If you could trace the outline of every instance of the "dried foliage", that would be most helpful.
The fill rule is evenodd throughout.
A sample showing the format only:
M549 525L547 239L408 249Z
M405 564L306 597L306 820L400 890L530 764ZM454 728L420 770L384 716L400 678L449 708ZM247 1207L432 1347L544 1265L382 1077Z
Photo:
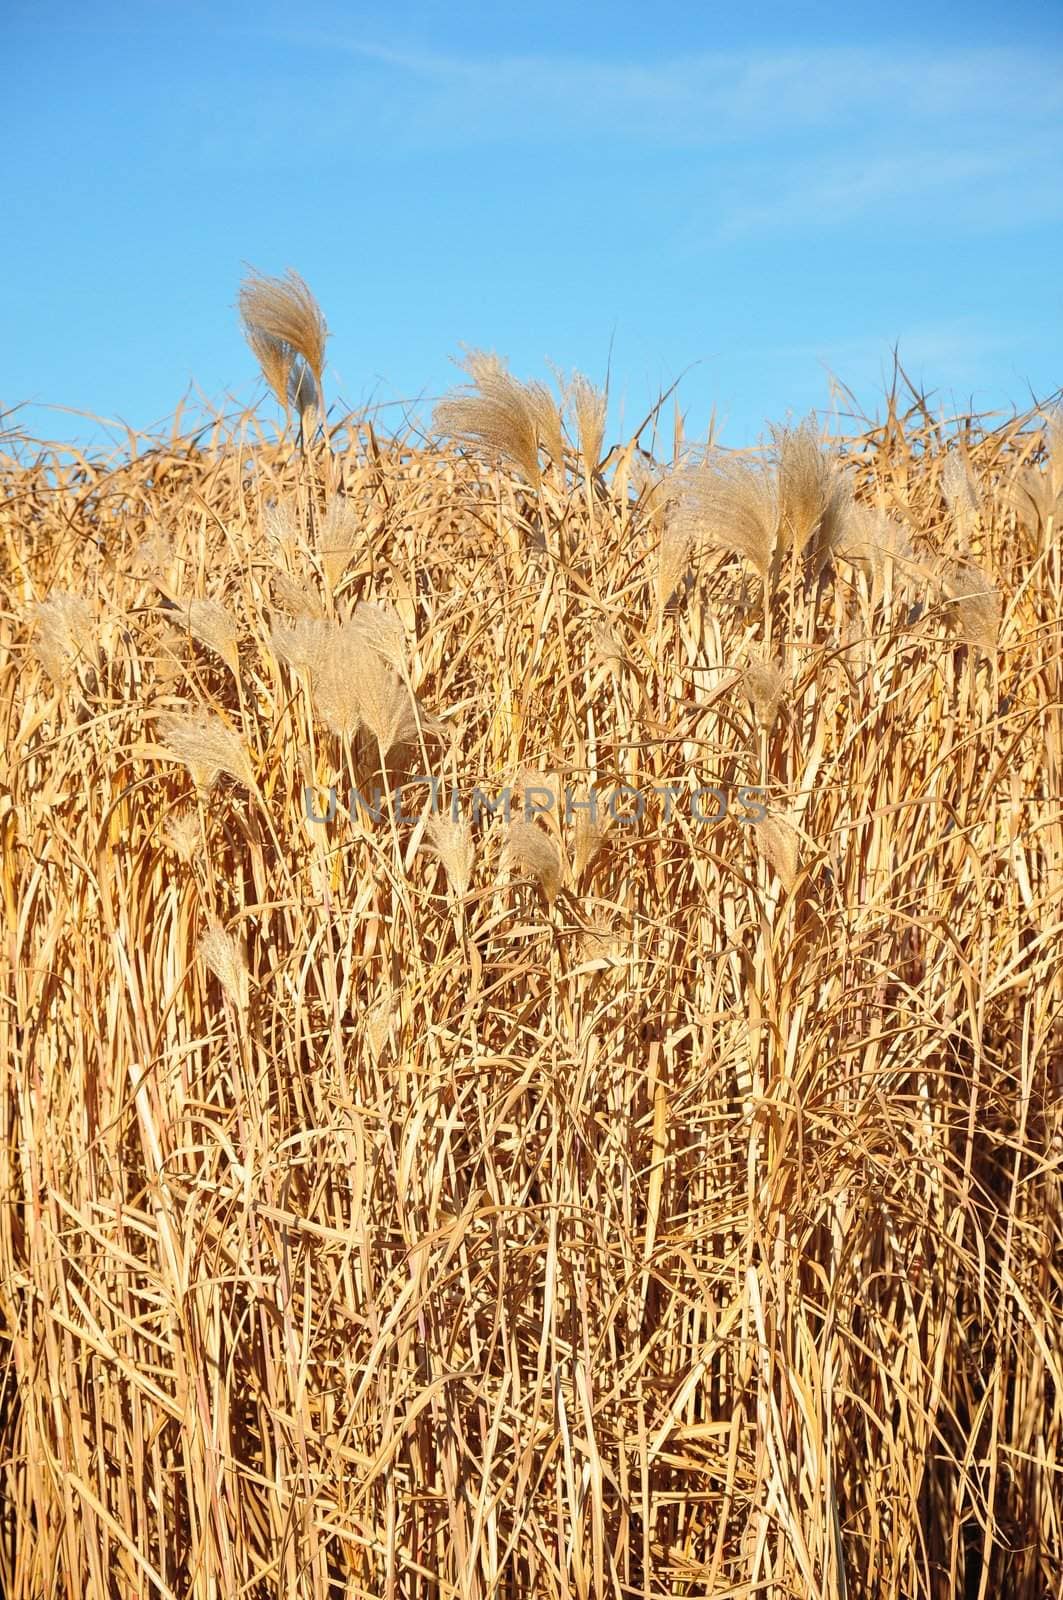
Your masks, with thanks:
M474 359L475 393L443 409L444 429L501 457L502 469L349 421L317 455L249 438L254 422L107 462L27 446L4 458L0 828L4 921L0 1175L0 1589L8 1600L203 1596L591 1600L665 1596L912 1600L1057 1593L1063 1520L1063 576L1058 527L1058 438L1036 417L942 424L918 397L826 451L809 427L787 432L759 465L718 453L633 500L634 440L602 457L597 406L574 394L583 459L564 457L550 412L490 358ZM244 306L284 396L294 351L319 382L324 325L299 289L257 287ZM392 782L434 776L445 812L429 823L385 806L349 818L346 786L380 777L380 740ZM585 799L623 782L649 797L642 814L525 817L521 805L541 773ZM160 649L158 583L188 608L183 649ZM957 487L948 452L960 448L978 510L954 549ZM730 796L723 821L695 822L690 797L713 785ZM515 772L513 817L473 812ZM332 822L307 818L304 789L341 794ZM415 693L451 732L424 747ZM667 502L684 561L661 562ZM766 816L736 798L741 785L765 790ZM541 561L536 533L567 559Z

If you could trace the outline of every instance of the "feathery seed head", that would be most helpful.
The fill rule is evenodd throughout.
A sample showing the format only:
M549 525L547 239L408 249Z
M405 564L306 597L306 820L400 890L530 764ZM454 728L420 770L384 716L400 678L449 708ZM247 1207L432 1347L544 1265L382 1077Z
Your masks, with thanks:
M675 479L675 503L669 518L680 532L684 532L692 542L712 549L732 552L746 559L763 578L770 575L780 517L774 477L762 463L728 457L715 450L701 463L680 469Z
M394 992L389 991L376 1000L369 1008L365 1016L365 1037L374 1061L379 1061L389 1041L393 1019L396 1014L396 997Z
M1010 487L1009 502L1023 524L1036 533L1044 534L1051 521L1058 525L1063 513L1063 406L1051 411L1046 418L1043 438L1044 458L1041 466L1026 466L1017 473Z
M615 669L624 663L624 651L622 643L612 629L604 621L596 620L591 623L591 637L595 656Z
M400 617L392 606L359 600L354 610L349 625L353 633L362 639L367 647L381 656L400 673L405 670L407 646L405 631Z
M86 600L81 596L63 591L53 591L46 599L31 608L30 615L35 624L34 651L37 657L57 686L61 686L68 676L77 657L91 648L94 630L92 612Z
M225 773L250 789L254 787L254 776L250 758L241 738L214 714L167 714L159 718L159 730L167 749L190 769L198 788L209 789L221 773Z
M319 717L334 734L351 739L362 724L361 669L367 653L363 643L347 626L330 621L302 624L296 647L300 657L289 656L293 663L309 671L313 706ZM280 644L291 651L290 636L283 634Z
M643 452L639 451L631 457L627 472L629 482L644 513L656 525L678 498L686 469L682 468L670 473L664 470Z
M416 703L409 689L386 660L373 649L364 647L358 665L357 693L363 722L378 741L385 755L398 745L415 742L421 725Z
M851 504L846 509L834 540L834 552L837 557L858 569L870 582L881 583L891 562L900 573L911 569L914 563L913 553L901 525L881 509Z
M686 575L692 552L692 540L690 531L683 521L677 519L666 521L662 530L658 546L656 577L656 595L658 611L663 613L675 597L680 584Z
M596 471L601 460L605 429L607 404L606 392L595 387L583 373L574 373L570 387L571 400L575 414L581 455L586 473Z
M239 308L246 337L274 394L286 410L292 406L302 418L313 408L323 411L322 384L327 328L320 308L304 280L290 268L283 277L270 277L251 271L239 291Z
M264 506L262 513L262 531L268 543L289 556L302 547L305 539L297 507L290 498L286 498Z
M385 754L399 744L414 742L423 723L411 692L383 654L397 651L395 628L402 625L382 608L368 606L343 623L306 621L273 631L274 646L288 661L310 672L313 707L332 732L350 738L364 725L380 743Z
M555 401L543 384L524 384L512 376L497 357L476 351L467 354L462 364L471 377L475 393L453 393L435 406L433 428L443 436L497 454L519 469L533 489L541 483L539 452L541 445L559 467L564 458L560 415Z
M598 810L594 815L586 811L581 811L575 829L573 857L573 874L577 880L599 854L605 842L612 823L612 813L607 809L604 814ZM584 794L580 799L585 804L587 798Z
M201 937L198 947L199 957L218 980L229 999L240 1012L246 1011L249 1004L250 975L245 953L241 943L218 923L213 923Z
M354 554L360 538L360 522L353 505L343 496L335 495L329 501L319 529L319 553L322 569L330 591L335 589Z
M561 873L561 856L554 841L534 822L514 821L509 828L501 862L503 869L519 876L530 876L538 882L548 903L552 904L560 885Z
M989 655L996 651L1002 615L1002 596L979 567L971 562L954 562L946 565L942 574L942 588L949 601L952 625L960 632L967 643Z
M334 646L337 630L336 624L330 620L318 617L301 616L291 623L278 622L270 631L270 642L276 656L297 671L313 674Z
M800 841L800 835L791 821L782 813L770 811L764 817L754 822L755 840L758 851L776 874L785 892L790 893L793 889L797 878Z
M137 578L156 579L166 574L172 565L174 554L172 542L157 528L136 546L131 559L131 574Z
M199 820L195 812L187 809L176 814L167 822L164 832L165 839L175 851L182 862L190 863L201 850L202 838Z
M235 677L239 678L239 650L237 629L233 618L226 608L218 602L210 599L193 599L188 603L187 610L188 629L192 636L223 659Z
M309 582L295 580L283 569L274 567L270 577L270 587L273 600L278 608L299 619L321 619L324 614L320 598Z
M434 816L427 823L426 836L429 847L444 867L451 887L458 897L464 896L468 891L475 859L475 846L470 825L446 817Z
M743 672L742 685L746 697L754 711L758 723L764 730L770 730L775 721L786 686L786 678L780 665L774 660L759 657L752 660Z
M815 417L811 416L795 427L777 427L772 429L776 464L778 511L778 540L780 554L793 549L808 562L813 575L817 575L828 558L843 518L848 486L840 477L835 461L821 443Z
M948 452L942 471L942 491L951 512L960 542L965 546L978 521L980 510L980 498L978 488L968 462L958 449L954 448Z
M564 438L561 414L556 400L545 385L534 381L523 385L526 401L531 413L539 446L543 449L556 467L562 468L565 458Z
M795 427L774 426L772 432L777 475L779 511L779 537L786 549L795 544L802 551L815 531L822 516L831 486L831 467L821 447L815 419L810 416Z

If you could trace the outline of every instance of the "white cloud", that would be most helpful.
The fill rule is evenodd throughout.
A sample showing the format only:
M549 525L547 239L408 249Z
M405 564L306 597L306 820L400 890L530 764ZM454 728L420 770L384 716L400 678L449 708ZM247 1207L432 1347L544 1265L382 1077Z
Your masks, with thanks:
M656 170L674 201L688 159L704 158L689 193L690 235L697 251L743 236L840 223L885 207L901 219L1001 225L1057 218L1063 204L1052 181L1042 176L1063 158L1063 54L1059 51L960 49L941 55L827 47L772 52L721 52L623 62L552 56L457 56L425 50L394 49L369 40L306 31L288 34L291 43L330 52L332 89L321 88L316 119L322 138L361 137L390 152L513 155L514 167L531 152L558 164L574 159L612 167L625 158ZM337 53L353 64L337 79Z
M393 50L367 41L301 34L377 64L405 83L420 134L431 132L445 142L484 135L500 139L564 139L583 127L597 127L603 134L647 138L655 142L716 146L738 137L764 141L783 131L822 130L886 118L902 136L913 123L951 124L958 139L977 139L982 129L1012 121L1049 126L1063 109L1063 60L1059 52L964 50L933 59L861 49L824 47L771 53L708 52L641 63L618 63L554 56L457 57L444 54Z
M1046 184L1038 167L1031 164L1027 147L990 146L959 151L947 146L939 148L923 144L881 156L873 148L867 155L822 161L792 160L775 173L752 201L734 188L727 194L716 236L725 241L773 231L813 230L820 233L872 214L880 225L891 226L899 220L966 230L1056 220L1063 214L1063 195L1055 184Z

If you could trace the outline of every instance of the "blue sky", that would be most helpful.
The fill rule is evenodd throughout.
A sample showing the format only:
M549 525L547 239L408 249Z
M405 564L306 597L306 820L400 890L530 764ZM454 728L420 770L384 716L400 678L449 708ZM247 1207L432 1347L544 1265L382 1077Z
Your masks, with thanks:
M690 433L703 431L714 408L725 443L751 443L769 420L832 406L831 371L875 413L899 343L901 360L942 409L1023 407L1063 385L1063 4L870 5L673 3L510 6L275 4L6 2L5 294L0 298L0 405L40 438L100 438L99 428L61 406L151 429L183 400L232 408L256 401L274 417L234 310L243 268L300 270L322 303L330 328L327 396L338 408L373 406L394 426L462 378L451 361L464 345L498 350L522 378L578 368L601 381L611 360L614 428L637 421L676 378Z

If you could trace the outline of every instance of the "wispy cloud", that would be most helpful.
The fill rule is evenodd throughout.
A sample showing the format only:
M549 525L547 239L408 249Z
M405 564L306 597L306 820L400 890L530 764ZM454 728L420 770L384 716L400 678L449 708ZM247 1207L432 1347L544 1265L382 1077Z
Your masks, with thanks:
M997 224L1059 216L1060 201L1042 174L1063 156L1063 51L961 49L942 55L826 47L783 51L717 52L633 62L541 55L461 56L303 30L289 37L306 49L328 48L332 64L345 54L358 81L343 97L363 133L370 129L391 151L533 150L556 160L614 159L619 150L643 164L701 155L711 160L700 198L717 241L820 222L843 222L882 205L914 211L948 205L965 222L977 221L979 202L994 201ZM319 124L336 132L335 118L324 108Z
M964 50L933 59L843 47L756 53L710 52L638 64L549 56L459 57L445 54L391 49L369 41L302 32L299 37L377 64L405 83L418 108L411 131L454 142L485 134L500 140L564 140L583 127L657 142L716 146L737 138L769 139L781 131L821 130L885 119L902 135L914 122L948 124L966 140L1011 119L1046 125L1063 113L1063 57L1059 52Z
M907 143L895 153L812 160L796 158L781 164L753 199L732 185L727 192L715 237L728 241L772 231L814 230L821 233L873 214L880 226L907 220L953 230L1005 227L1063 218L1063 193L1056 184L1046 183L1039 164L1032 164L1027 146L994 146L964 150Z

